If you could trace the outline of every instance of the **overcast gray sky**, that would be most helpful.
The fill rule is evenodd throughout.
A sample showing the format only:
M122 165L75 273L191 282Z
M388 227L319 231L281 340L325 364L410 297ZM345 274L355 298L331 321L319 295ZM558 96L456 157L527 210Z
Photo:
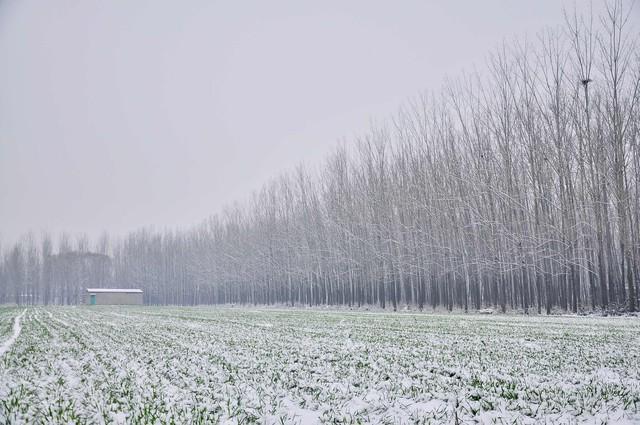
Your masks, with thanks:
M97 234L104 230L119 235L149 224L158 229L193 226L235 200L244 200L266 180L301 163L316 164L342 139L350 140L366 131L371 119L388 119L406 99L428 89L438 89L446 75L454 76L483 63L485 55L505 38L534 34L545 26L562 24L562 4L572 7L573 3L554 0L518 1L373 1L369 0L277 1L55 0L0 0L0 237L8 243L29 230Z

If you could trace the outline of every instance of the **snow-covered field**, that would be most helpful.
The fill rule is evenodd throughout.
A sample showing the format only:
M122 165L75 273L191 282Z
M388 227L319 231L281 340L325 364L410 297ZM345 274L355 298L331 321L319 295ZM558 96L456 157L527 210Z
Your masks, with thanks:
M0 345L7 348L0 358L0 423L171 423L475 423L513 423L640 422L640 320L632 318L589 318L360 313L284 310L124 307L32 308L24 309L0 307ZM18 330L14 319L23 313Z

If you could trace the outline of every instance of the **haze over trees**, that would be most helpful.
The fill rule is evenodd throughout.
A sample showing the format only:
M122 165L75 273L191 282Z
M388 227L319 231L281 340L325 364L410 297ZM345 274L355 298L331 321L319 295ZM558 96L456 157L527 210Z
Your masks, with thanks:
M369 133L350 144L338 147L317 170L301 167L269 182L247 202L230 207L187 232L157 232L145 228L118 240L105 235L93 244L85 237L28 237L0 251L0 302L73 304L79 302L85 286L140 287L150 304L244 303L255 304L378 306L395 310L403 307L475 310L487 307L521 311L637 310L640 273L640 39L636 28L628 26L629 10L619 1L610 4L604 17L568 15L566 28L547 29L536 37L502 45L490 57L485 70L448 82L441 92L425 94L407 103L387 124L374 126Z

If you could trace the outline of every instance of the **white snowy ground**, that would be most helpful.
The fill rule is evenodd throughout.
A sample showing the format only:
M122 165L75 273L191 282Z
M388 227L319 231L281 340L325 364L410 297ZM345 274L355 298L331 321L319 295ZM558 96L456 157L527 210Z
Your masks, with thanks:
M0 423L345 423L640 423L640 319L629 318L537 317L324 312L320 311L129 307L81 307L73 308L28 308L22 319L19 335L0 358ZM0 346L15 332L15 319L24 309L0 307Z

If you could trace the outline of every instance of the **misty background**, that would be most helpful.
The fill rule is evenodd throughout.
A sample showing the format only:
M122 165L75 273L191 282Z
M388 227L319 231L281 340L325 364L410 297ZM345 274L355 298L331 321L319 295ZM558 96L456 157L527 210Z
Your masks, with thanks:
M485 56L505 39L535 35L541 28L563 24L562 5L572 11L575 3L550 0L531 2L494 1L398 2L330 1L314 4L291 1L266 2L168 1L55 1L11 0L0 2L0 240L5 246L29 231L87 233L92 239L105 230L117 236L143 226L162 228L190 227L234 201L246 199L266 181L299 164L315 165L342 140L348 142L368 129L372 120L383 120L392 115L405 100L426 90L437 90L448 75L453 77L484 62ZM596 1L593 14L600 13L603 5ZM588 2L578 2L581 12L588 8Z

